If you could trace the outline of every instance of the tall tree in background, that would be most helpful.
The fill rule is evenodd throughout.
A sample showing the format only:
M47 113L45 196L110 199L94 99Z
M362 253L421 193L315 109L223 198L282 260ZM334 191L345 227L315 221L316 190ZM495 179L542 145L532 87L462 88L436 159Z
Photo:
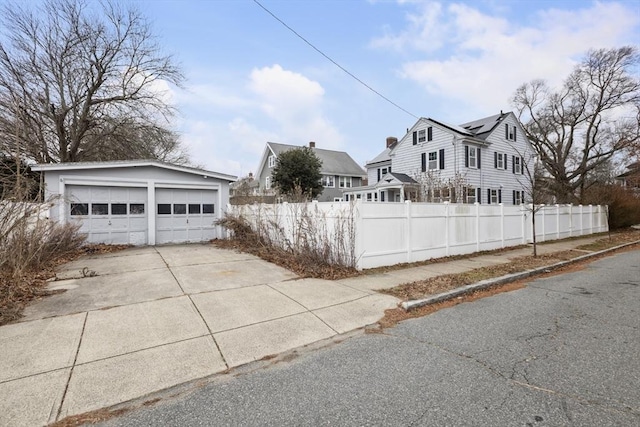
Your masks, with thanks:
M174 109L166 102L162 89L169 84L180 85L183 79L182 73L171 57L162 53L145 18L135 9L122 7L108 0L104 2L86 2L82 0L45 0L35 11L13 2L0 8L0 29L3 37L0 42L0 152L7 154L19 151L19 156L38 162L66 162L147 158L183 162L187 159L176 134L168 128Z
M313 199L322 193L324 187L321 182L322 177L321 172L322 162L312 150L308 147L302 147L285 151L278 155L276 165L272 172L272 176L274 185L282 194L294 199L302 198L305 199Z
M518 88L512 100L529 139L536 151L545 173L540 177L559 203L582 202L585 192L593 181L589 179L597 169L607 162L617 153L630 149L640 141L640 81L637 74L637 67L640 61L637 49L632 46L623 48L591 50L567 78L559 90L553 91L542 80L535 80Z

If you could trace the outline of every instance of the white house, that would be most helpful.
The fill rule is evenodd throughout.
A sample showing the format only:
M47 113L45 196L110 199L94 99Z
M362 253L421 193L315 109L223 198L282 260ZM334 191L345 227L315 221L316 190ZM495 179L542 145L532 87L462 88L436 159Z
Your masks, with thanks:
M461 203L479 203L484 204L503 203L507 205L521 204L531 192L534 158L534 152L515 114L502 113L460 125L451 125L429 118L420 118L402 139L387 138L385 150L366 164L369 185L344 191L345 199L359 198L369 201L396 202L407 200L447 201Z
M215 221L223 216L229 197L229 183L236 180L235 176L151 160L123 161L45 164L34 165L31 170L43 172L46 196L58 198L49 215L54 221L79 223L89 242L96 243L151 245L167 243L207 241L222 236L220 227L215 225Z
M323 191L318 197L318 201L330 201L341 200L343 195L342 190L361 186L366 173L346 152L316 148L315 142L309 142L309 146L320 160L322 164L321 168ZM286 151L300 147L291 145L267 142L256 174L259 184L261 193L267 195L274 194L271 178L272 171L276 164L278 155Z

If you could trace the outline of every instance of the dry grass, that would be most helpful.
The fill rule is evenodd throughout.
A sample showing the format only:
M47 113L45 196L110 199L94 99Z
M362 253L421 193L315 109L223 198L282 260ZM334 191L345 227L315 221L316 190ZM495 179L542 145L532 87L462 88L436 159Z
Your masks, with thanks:
M585 251L597 251L640 240L640 231L631 229L623 232L612 234L611 238L604 237L591 244L580 246L576 250L562 251L535 257L531 256L522 256L511 259L509 263L479 268L463 273L443 275L402 285L390 289L379 291L404 300L413 300L423 298L477 282L483 280L551 265L555 263L572 259L585 255Z
M313 218L304 206L297 214L296 229L291 240L283 236L287 233L280 229L276 221L258 217L252 224L240 216L227 215L218 223L232 232L232 239L226 240L213 240L213 244L222 248L233 249L252 254L294 272L302 277L309 277L334 280L355 276L361 274L355 267L355 257L350 250L337 242L345 242L344 236L352 231L348 217L337 223L337 229L327 230L323 224L323 219ZM332 240L332 233L340 237Z

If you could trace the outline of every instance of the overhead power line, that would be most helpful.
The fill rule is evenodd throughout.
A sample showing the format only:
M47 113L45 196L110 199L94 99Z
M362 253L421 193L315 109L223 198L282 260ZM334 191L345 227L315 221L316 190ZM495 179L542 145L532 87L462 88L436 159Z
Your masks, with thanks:
M257 0L252 0L261 8L308 45L328 60L348 75L365 87L392 105L409 115L417 119L420 118L413 114L388 98L376 90L359 78L338 63L318 48L286 23L263 5Z

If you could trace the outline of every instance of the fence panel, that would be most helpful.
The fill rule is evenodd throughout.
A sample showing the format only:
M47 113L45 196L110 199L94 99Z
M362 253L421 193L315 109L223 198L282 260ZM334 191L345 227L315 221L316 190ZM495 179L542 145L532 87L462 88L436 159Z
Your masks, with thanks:
M339 241L341 245L355 253L357 267L361 269L420 261L444 256L466 254L478 251L518 245L532 241L531 206L521 206L415 203L383 203L358 201L354 203L334 203L330 202L303 204L257 205L229 206L231 212L242 215L254 226L265 220L278 225L270 231L272 240L281 240L289 244L299 239L307 230L300 226L302 217L312 218L316 223L315 230L322 230L325 238ZM549 205L536 208L536 237L538 241L543 241L608 231L607 207L593 206ZM353 227L353 233L344 233L346 221Z

